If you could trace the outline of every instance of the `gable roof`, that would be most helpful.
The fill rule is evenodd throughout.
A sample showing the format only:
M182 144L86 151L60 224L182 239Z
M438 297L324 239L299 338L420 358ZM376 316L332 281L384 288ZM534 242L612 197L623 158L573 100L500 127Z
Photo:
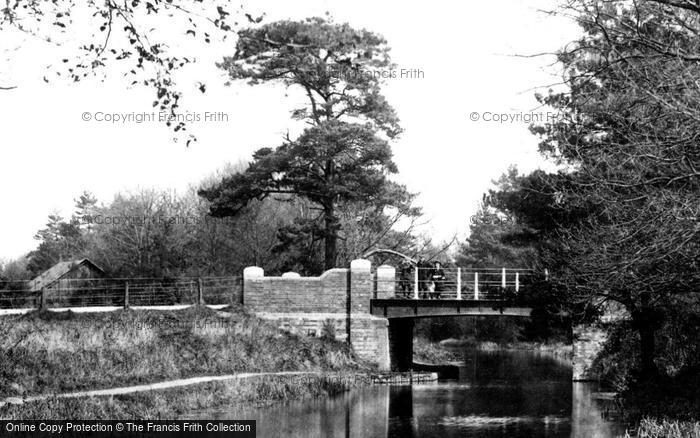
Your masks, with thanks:
M86 266L102 275L106 274L101 268L86 258L59 262L30 281L29 286L30 291L37 291L50 286L75 269L80 266Z

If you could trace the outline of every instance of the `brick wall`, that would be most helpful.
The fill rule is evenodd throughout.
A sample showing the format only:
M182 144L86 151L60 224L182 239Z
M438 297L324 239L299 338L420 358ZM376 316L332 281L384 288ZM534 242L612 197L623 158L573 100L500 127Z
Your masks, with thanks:
M249 267L244 270L244 306L259 317L277 322L280 328L293 333L321 337L324 332L324 326L334 328L336 340L349 341L358 357L377 363L382 368L389 368L388 319L373 317L370 313L370 300L374 293L374 281L370 263L366 260L356 260L351 263L350 269L332 269L317 277L301 277L291 272L279 277L265 277L262 269L258 267Z
M591 367L594 361L602 349L607 339L607 333L603 328L595 325L580 325L573 328L573 355L572 359L573 373L573 381L587 381L598 380L598 377L591 371Z
M318 277L277 277L249 276L244 279L244 306L253 312L290 313L346 313L348 294L348 269L333 269Z
M629 319L630 315L621 305L612 303L607 303L603 308L603 312L598 323L573 326L573 355L572 360L573 374L572 381L594 381L599 379L599 376L592 372L591 367L593 363L602 350L608 338L608 325L614 322Z

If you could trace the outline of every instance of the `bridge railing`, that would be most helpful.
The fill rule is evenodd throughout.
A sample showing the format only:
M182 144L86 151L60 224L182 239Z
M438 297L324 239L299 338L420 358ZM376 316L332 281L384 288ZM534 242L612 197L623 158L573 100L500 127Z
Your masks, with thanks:
M381 289L394 298L405 299L450 299L483 300L505 299L506 296L521 293L524 287L531 283L537 274L534 270L523 268L491 268L451 267L438 269L425 267L397 269L393 280L378 278L377 282L382 282Z

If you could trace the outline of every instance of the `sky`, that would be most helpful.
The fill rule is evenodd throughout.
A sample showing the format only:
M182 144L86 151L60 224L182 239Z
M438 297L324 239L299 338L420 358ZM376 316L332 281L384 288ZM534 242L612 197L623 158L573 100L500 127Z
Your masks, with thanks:
M395 179L419 194L417 204L423 208L426 225L420 230L440 241L468 235L469 217L475 213L484 192L513 164L522 172L551 167L537 152L537 139L528 131L528 120L551 117L536 101L534 95L560 82L560 74L553 56L524 57L514 56L556 51L579 35L579 29L571 21L542 13L557 7L554 0L496 0L485 2L461 2L446 0L423 2L360 0L349 1L309 0L294 2L278 0L254 0L245 5L248 11L266 12L265 22L329 14L338 22L346 22L381 34L388 40L397 69L420 69L419 77L388 79L383 92L398 114L405 132L392 145L399 172ZM108 203L117 192L149 187L184 191L230 162L247 161L256 148L280 145L283 134L295 128L289 113L299 102L299 95L280 86L232 84L214 64L233 52L233 42L215 42L209 48L193 47L199 61L178 75L178 86L185 92L180 111L204 118L207 113L224 115L189 125L199 141L186 147L182 141L174 142L172 132L161 123L109 123L105 114L152 113L153 90L140 87L129 88L119 74L108 74L104 81L90 80L74 84L62 79L44 83L45 65L58 63L70 46L58 47L25 35L0 35L0 85L17 85L16 90L0 91L0 259L16 258L37 246L33 237L54 211L70 218L75 200L84 189L93 192L101 202ZM196 90L199 80L208 84L205 95ZM182 33L182 29L173 28L162 31Z

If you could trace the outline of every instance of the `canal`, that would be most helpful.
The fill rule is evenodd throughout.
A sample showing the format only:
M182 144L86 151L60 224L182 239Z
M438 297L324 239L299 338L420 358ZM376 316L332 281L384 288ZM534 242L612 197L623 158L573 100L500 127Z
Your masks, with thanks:
M435 437L444 438L469 436L474 437L612 437L624 434L624 428L614 422L604 419L607 408L602 402L591 397L597 389L592 383L571 383L571 368L568 361L540 353L520 351L465 351L465 362L460 367L459 379L411 386L376 386L355 390L337 397L302 401L256 409L234 409L201 413L202 418L227 419L257 419L258 437L372 437L389 438Z

